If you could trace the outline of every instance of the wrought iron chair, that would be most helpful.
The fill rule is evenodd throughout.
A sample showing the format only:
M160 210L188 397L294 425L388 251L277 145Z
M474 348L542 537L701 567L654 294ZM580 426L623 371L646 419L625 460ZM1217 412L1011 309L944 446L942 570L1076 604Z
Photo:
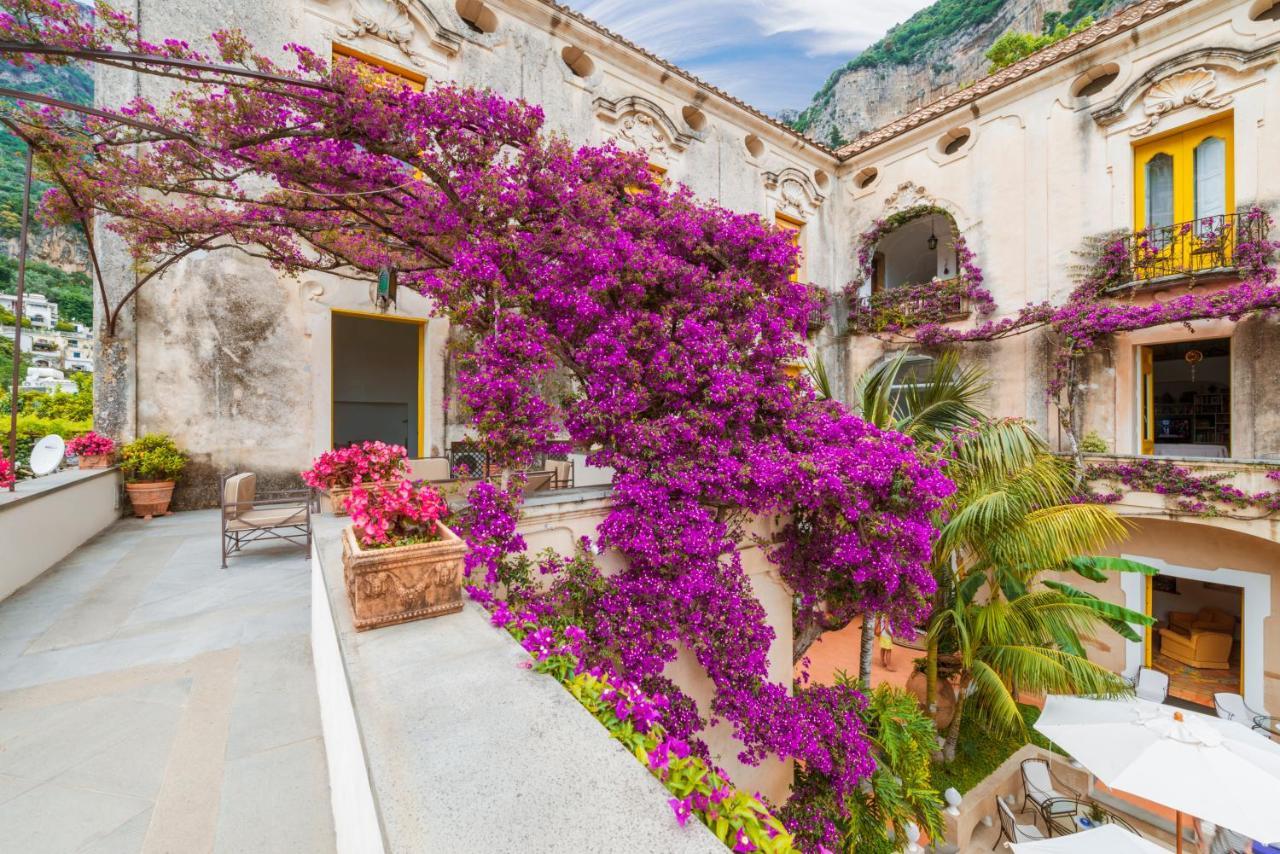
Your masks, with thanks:
M1051 772L1049 762L1041 758L1025 759L1021 764L1021 773L1024 790L1024 801L1020 812L1026 812L1030 805L1034 806L1037 815L1043 814L1047 801L1067 798L1069 794L1059 791L1054 785L1056 781ZM1063 784L1062 788L1067 789L1070 794L1076 794Z
M1168 697L1169 681L1169 676L1161 671L1145 666L1140 666L1137 674L1133 681L1134 692L1138 698L1157 703L1164 703Z
M314 495L310 489L279 491L265 494L263 498L256 494L256 475L252 473L234 473L221 480L221 529L222 569L227 569L227 558L249 543L275 539L310 548L312 531L311 518Z
M1013 813L1005 802L997 796L998 815L1000 823L1000 834L991 850L995 850L1003 839L1007 839L1014 844L1043 840L1047 836L1034 825L1026 825L1018 824Z
M1219 718L1237 722L1254 730L1269 734L1280 718L1269 716L1249 708L1240 694L1236 693L1219 692L1214 694L1215 710Z

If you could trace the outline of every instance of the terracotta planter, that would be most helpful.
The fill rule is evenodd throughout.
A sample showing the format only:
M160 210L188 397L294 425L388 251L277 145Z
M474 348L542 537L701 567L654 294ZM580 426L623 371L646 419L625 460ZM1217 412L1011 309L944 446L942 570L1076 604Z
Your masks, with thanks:
M130 483L125 484L135 516L140 518L149 519L157 515L167 515L175 485L175 481L151 481Z
M343 531L343 557L345 584L352 608L355 628L359 631L458 612L462 609L462 571L466 545L452 530L441 524L442 539L434 542L377 549L363 549L357 540L353 525Z
M352 489L348 487L332 487L323 493L326 505L322 509L336 516L344 516L348 515L345 505L346 499L350 496ZM363 485L368 490L374 491L398 487L400 480L388 480Z
M98 454L96 455L81 455L78 459L78 467L81 469L89 469L104 468L110 466L112 454Z

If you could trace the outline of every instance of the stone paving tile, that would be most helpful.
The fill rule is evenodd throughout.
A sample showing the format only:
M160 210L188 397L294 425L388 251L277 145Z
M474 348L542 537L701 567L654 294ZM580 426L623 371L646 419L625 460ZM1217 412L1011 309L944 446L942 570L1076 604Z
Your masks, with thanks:
M335 844L309 641L309 562L300 549L263 548L234 559L228 571L219 570L217 513L196 511L144 522L123 519L0 605L0 852L114 854L159 851L332 852Z

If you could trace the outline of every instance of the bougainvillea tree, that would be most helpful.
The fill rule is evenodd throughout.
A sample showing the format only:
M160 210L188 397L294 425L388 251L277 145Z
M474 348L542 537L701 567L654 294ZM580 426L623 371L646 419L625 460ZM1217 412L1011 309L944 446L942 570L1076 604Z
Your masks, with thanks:
M828 780L837 800L872 769L851 689L815 688L795 694L767 678L774 633L743 569L740 550L754 517L789 519L766 548L797 595L798 620L814 619L830 599L886 613L904 629L918 619L934 583L924 567L934 535L929 516L952 487L939 470L920 461L907 439L867 425L789 376L785 364L799 357L814 304L805 285L788 279L797 259L788 238L753 214L737 214L656 185L641 156L572 144L543 130L540 109L487 92L440 85L421 93L371 75L355 61L329 62L297 44L270 60L236 32L214 33L210 57L181 42L145 43L127 17L101 8L95 24L84 23L68 1L22 0L0 14L0 38L28 43L22 61L64 61L69 54L178 80L171 101L132 100L111 114L73 116L56 104L26 104L10 118L37 148L58 185L45 200L45 215L75 222L104 214L144 270L157 271L195 251L244 251L289 274L312 269L363 280L391 268L451 320L458 343L456 392L491 459L512 473L527 469L536 455L570 446L590 451L589 463L614 469L614 503L592 546L618 550L628 568L598 580L583 624L583 666L607 669L666 700L668 732L690 739L708 717L727 722L742 744L744 761L792 757ZM497 485L481 483L470 494L473 583L494 584L506 555L523 547L515 528L521 477L514 473ZM706 709L680 694L663 673L683 648L704 668L716 690ZM815 846L828 827L799 829Z

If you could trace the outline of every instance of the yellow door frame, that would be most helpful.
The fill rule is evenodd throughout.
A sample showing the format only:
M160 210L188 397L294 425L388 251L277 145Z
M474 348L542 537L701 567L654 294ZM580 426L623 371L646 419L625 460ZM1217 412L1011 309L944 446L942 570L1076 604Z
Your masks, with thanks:
M1153 350L1150 345L1139 346L1139 368L1140 382L1139 386L1140 426L1140 450L1143 455L1154 455L1155 431L1154 392L1154 367Z
M779 212L775 212L775 224L788 233L792 243L799 251L796 268L789 277L791 281L807 281L807 260L804 239L805 222L795 218Z
M1145 638L1144 647L1144 665L1150 668L1153 664L1153 626L1149 624L1143 628ZM1153 576L1145 575L1144 614L1149 617L1153 617L1154 600L1153 595Z
M336 421L336 402L334 390L334 373L333 369L334 347L332 332L332 315L339 315L417 325L418 329L417 432L417 452L420 458L425 455L425 335L428 319L398 316L365 311L333 308L331 312L330 333L330 439L328 444L331 449L334 445L334 425Z

